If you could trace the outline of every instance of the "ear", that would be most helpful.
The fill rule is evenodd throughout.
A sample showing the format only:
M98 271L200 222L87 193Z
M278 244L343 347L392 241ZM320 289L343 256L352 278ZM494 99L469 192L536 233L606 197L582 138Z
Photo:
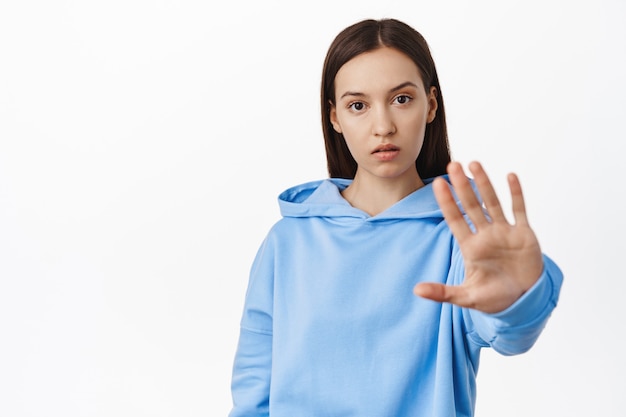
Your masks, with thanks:
M335 131L340 134L342 133L341 127L337 119L337 116L336 107L333 103L329 101L329 115L330 121Z
M427 123L431 123L434 119L436 116L436 112L438 108L437 97L437 91L436 87L432 86L431 87L428 96L429 111L428 112L427 119Z

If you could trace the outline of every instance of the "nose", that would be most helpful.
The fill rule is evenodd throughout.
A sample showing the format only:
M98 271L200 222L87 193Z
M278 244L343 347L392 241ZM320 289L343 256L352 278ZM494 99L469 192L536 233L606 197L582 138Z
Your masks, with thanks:
M385 137L393 134L396 132L396 128L389 110L386 108L382 107L373 112L374 116L372 122L372 134L375 136Z

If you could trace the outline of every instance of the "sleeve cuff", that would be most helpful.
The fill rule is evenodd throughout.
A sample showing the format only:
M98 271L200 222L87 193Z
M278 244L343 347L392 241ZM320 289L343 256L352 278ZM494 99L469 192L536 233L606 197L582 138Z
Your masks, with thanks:
M496 320L495 323L498 328L518 327L535 322L535 320L546 316L546 310L552 310L556 305L562 278L561 272L555 264L548 257L544 255L544 267L541 275L535 284L519 298L516 302L506 309L500 312L487 315Z

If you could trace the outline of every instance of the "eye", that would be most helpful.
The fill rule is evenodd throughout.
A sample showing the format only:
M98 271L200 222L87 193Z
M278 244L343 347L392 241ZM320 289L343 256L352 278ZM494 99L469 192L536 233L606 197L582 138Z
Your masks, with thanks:
M364 110L365 108L365 104L362 102L353 102L348 105L348 107L349 109L356 112L360 112Z
M399 95L394 98L394 102L398 104L405 104L409 103L412 99L413 98L407 95Z

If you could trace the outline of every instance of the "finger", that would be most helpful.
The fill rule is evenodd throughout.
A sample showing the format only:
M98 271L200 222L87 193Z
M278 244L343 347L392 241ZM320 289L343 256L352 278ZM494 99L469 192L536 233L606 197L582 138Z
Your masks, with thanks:
M480 194L483 200L488 213L492 220L493 221L506 221L506 219L499 200L492 184L488 176L480 163L473 161L469 166Z
M512 173L508 175L508 181L511 194L512 202L512 209L516 225L517 224L528 225L528 222L523 194L519 180L516 174Z
M433 191L438 204L450 229L459 242L460 242L466 237L472 234L472 232L468 224L460 210L453 196L448 183L443 178L436 178L433 183Z
M453 286L436 283L420 283L415 286L413 291L415 295L438 302L446 302L465 307L473 308L474 307L470 301L467 290L462 286Z
M477 230L488 223L488 221L482 207L470 182L459 163L453 162L448 165L448 171L450 180L459 199L465 211L468 215Z

